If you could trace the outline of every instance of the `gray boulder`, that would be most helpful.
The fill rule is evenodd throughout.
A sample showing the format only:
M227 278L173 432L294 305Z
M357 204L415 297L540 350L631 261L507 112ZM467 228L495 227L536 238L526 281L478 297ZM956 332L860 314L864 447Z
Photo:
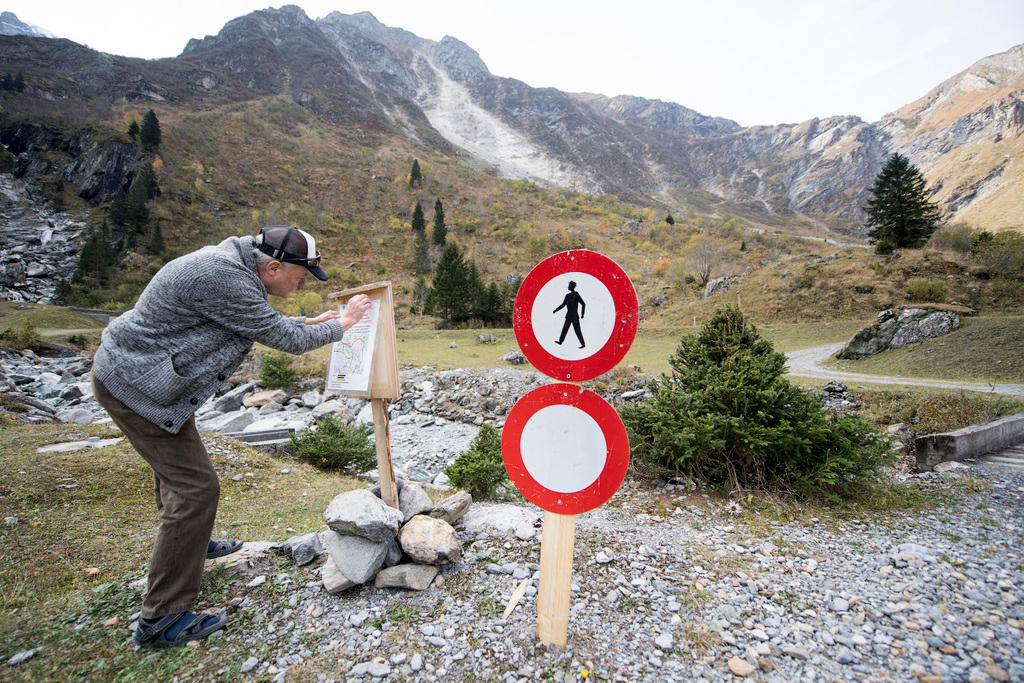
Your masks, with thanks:
M703 295L705 299L728 291L735 282L735 279L731 277L720 277L709 281L706 285Z
M458 562L462 556L462 547L452 526L442 520L422 515L416 515L403 526L398 538L404 552L417 563L437 565Z
M430 586L439 571L436 566L419 564L401 564L381 570L375 578L375 587L380 588L387 587L404 588L414 590L424 590Z
M514 365L521 365L527 362L525 357L519 350L512 350L507 353L499 357L499 360Z
M255 421L255 415L245 409L241 409L221 415L212 419L202 421L198 426L200 431L216 433L229 433L240 432Z
M399 506L403 516L403 522L406 522L416 515L430 512L434 506L433 502L420 485L410 482L401 489L399 495Z
M321 570L321 576L325 589L330 593L337 593L357 585L356 583L348 579L336 566L332 558L328 557Z
M467 491L460 491L436 503L430 512L431 516L441 519L451 524L453 524L464 516L469 510L472 503L472 497Z
M323 542L327 552L337 569L348 579L357 584L363 583L373 578L383 565L388 550L388 542L375 542L358 536L344 535L329 530L323 534Z
M256 385L256 381L249 381L241 384L219 397L212 399L208 404L212 404L211 408L226 414L237 410L242 407L242 402L247 393L251 391Z
M922 309L907 309L898 312L888 309L879 314L876 324L857 333L851 340L836 356L842 359L856 359L876 354L891 348L898 348L930 338L942 336L960 328L960 317L954 312Z
M377 543L385 543L395 538L403 520L401 511L391 508L367 488L343 493L334 498L325 511L324 516L328 527L339 534L359 536Z
M285 541L282 545L282 550L291 557L297 566L303 566L310 563L323 552L323 547L318 534L314 532L301 536L296 536Z

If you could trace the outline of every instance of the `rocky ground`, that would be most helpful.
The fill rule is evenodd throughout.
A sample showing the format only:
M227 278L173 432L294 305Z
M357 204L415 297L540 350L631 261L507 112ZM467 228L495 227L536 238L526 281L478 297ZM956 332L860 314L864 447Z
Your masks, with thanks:
M941 473L894 475L903 497L934 500L925 510L817 515L784 505L782 514L743 499L729 502L684 483L628 483L603 508L578 516L568 643L564 648L540 645L536 635L540 512L530 504L476 504L455 526L465 551L429 588L415 592L362 585L334 595L324 590L319 561L300 567L274 552L236 564L244 574L231 588L230 627L203 646L230 654L221 667L198 674L212 679L237 674L264 680L577 680L583 678L629 681L757 679L767 681L857 680L986 681L1024 680L1024 475L971 467ZM467 445L478 427L458 419L464 410L500 424L505 401L536 383L530 374L507 369L496 386L511 387L495 396L478 373L403 372L403 398L391 406L395 467L424 482L437 481L441 466ZM74 358L57 362L21 355L2 358L4 379L12 393L50 407L50 416L76 408L94 412L86 395L61 398L83 388ZM228 459L233 452L226 437L209 435L210 451ZM502 615L517 587L525 594L506 619ZM302 394L288 397L281 409L303 402ZM363 409L345 402L346 414ZM288 529L297 536L316 529Z

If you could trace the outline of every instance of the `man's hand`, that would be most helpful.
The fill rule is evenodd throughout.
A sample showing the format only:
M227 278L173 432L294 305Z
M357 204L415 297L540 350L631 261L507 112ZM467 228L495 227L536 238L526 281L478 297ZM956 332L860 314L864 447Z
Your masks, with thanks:
M371 302L368 296L364 294L359 294L352 297L347 303L344 312L340 314L339 319L344 330L346 331L362 319L371 306Z
M333 310L320 314L319 316L312 318L306 318L303 322L307 325L311 325L321 323L330 320L340 318L340 314L337 310Z

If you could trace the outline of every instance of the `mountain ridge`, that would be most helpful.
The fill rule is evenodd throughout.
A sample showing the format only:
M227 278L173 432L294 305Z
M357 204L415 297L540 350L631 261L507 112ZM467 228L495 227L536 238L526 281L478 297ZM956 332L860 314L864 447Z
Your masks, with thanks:
M178 57L149 61L115 57L69 46L59 49L76 55L55 60L67 70L51 69L47 76L54 88L43 96L70 97L74 92L112 100L212 103L284 93L312 113L339 124L391 131L445 155L489 165L504 176L594 193L610 193L631 201L657 200L672 208L677 197L696 191L764 216L793 217L859 236L864 234L862 209L872 180L891 152L905 153L926 174L936 200L950 220L972 220L991 230L1017 226L1024 178L1024 45L985 58L877 122L865 122L855 116L836 116L790 124L744 127L725 118L704 115L680 104L625 95L613 96L535 88L514 78L494 76L474 49L451 35L433 42L405 29L385 26L369 11L348 15L337 11L314 21L295 5L256 11L227 22L217 35L190 40ZM2 42L8 63L24 59L43 69L47 50Z

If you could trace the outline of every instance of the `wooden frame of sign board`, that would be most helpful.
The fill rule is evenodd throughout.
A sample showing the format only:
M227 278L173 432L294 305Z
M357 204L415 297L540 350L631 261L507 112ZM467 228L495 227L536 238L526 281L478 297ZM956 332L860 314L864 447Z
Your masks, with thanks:
M379 301L379 310L375 341L371 363L371 373L368 391L340 391L344 395L370 399L373 414L377 460L382 501L394 508L399 507L390 446L390 433L385 399L398 398L401 394L398 374L397 343L394 320L392 287L389 280L328 294L327 298L341 304L358 294L366 294L370 299Z

